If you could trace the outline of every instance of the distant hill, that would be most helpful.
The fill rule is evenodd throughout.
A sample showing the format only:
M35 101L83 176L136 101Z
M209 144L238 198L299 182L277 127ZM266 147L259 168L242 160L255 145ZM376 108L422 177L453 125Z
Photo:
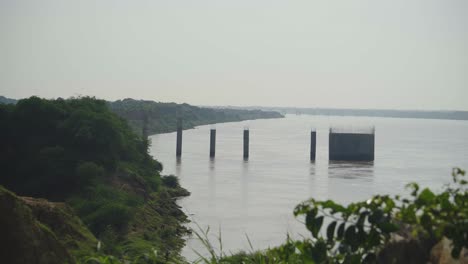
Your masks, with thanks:
M434 110L430 111L406 110L393 110L371 109L350 109L328 108L305 108L283 107L261 107L257 106L247 107L230 107L232 109L243 109L247 110L252 109L259 109L267 111L277 111L283 114L299 114L316 115L339 116L355 116L378 117L405 118L434 119L464 120L468 120L468 111L438 111Z
M146 119L146 128L148 134L163 133L175 131L177 126L177 118L181 117L183 121L183 129L189 129L201 125L229 122L259 119L280 118L285 117L276 111L265 111L253 109L246 110L244 109L234 109L198 107L186 104L166 103L150 101L129 99L125 99L107 103L110 109L118 115L126 119L134 130L141 134Z
M16 104L17 100L15 99L8 98L3 96L0 96L0 104Z

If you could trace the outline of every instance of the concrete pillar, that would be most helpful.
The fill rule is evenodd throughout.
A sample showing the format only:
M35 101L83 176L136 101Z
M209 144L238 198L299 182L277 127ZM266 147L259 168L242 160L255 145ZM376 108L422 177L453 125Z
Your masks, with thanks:
M311 131L311 135L310 152L310 159L311 161L315 161L316 157L316 131Z
M244 159L248 159L249 157L249 131L248 129L244 129L243 138L243 157Z
M178 119L177 128L177 134L176 151L176 157L181 157L182 153L182 119Z
M216 129L211 129L210 132L210 157L215 157L216 140Z

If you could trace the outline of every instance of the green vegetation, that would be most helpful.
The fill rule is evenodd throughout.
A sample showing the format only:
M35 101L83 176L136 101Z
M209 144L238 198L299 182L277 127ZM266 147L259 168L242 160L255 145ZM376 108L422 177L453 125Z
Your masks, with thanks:
M102 241L102 249L99 253L112 254L120 258L135 256L152 248L160 252L166 258L179 258L179 252L184 244L183 236L189 231L181 225L188 220L175 202L175 198L188 195L188 192L180 187L176 177L160 177L162 166L147 153L148 141L134 133L126 121L109 110L108 105L105 101L87 97L79 98L48 100L33 97L18 101L16 105L0 105L0 137L2 148L0 155L0 165L2 169L0 184L22 196L40 197L69 204L98 239Z
M177 117L183 118L183 125L184 129L189 129L200 125L258 119L269 118L281 118L283 116L277 112L271 111L250 110L220 109L206 108L193 106L186 104L165 103L149 101L129 99L125 99L109 103L111 110L128 121L132 128L138 133L144 134L144 130L149 134L173 132L177 127Z

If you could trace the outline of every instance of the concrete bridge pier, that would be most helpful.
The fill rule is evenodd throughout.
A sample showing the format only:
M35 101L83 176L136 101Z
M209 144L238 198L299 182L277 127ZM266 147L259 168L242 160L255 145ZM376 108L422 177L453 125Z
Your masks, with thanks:
M211 129L210 132L210 156L211 158L215 157L216 140L216 129Z
M182 125L182 119L178 119L177 126L177 133L176 150L176 157L178 157L180 158L182 154L182 130L183 132Z
M249 157L249 129L244 129L243 136L243 156L244 160L247 160Z
M311 161L315 161L316 157L316 131L314 130L311 131L310 155L310 159Z

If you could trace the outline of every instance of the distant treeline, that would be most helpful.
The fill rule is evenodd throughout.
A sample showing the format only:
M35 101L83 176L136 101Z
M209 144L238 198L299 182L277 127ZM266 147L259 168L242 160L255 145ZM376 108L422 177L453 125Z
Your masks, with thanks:
M172 132L176 130L178 117L182 118L183 128L188 129L201 125L259 119L280 118L285 117L281 114L274 111L265 111L254 109L244 110L246 109L234 109L199 107L186 104L167 103L144 100L137 100L127 99L110 102L106 102L112 111L127 121L135 132L141 135L145 127L146 133L151 134ZM9 104L15 104L17 100L0 96L0 103Z
M283 107L263 107L259 106L241 107L229 106L230 109L242 109L246 110L253 109L258 109L266 111L277 111L283 114L297 114L316 115L339 116L354 116L377 117L406 118L433 119L465 120L468 120L468 111L445 111L441 110L437 111L410 110L364 109L350 109L328 108L305 108Z
M201 125L249 120L275 118L285 117L277 112L271 111L236 109L229 109L221 108L217 109L194 106L187 104L166 103L142 100L125 99L108 103L111 110L128 121L132 128L138 133L142 133L145 122L148 134L174 132L177 127L177 118L180 117L183 121L183 129L189 129Z

